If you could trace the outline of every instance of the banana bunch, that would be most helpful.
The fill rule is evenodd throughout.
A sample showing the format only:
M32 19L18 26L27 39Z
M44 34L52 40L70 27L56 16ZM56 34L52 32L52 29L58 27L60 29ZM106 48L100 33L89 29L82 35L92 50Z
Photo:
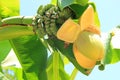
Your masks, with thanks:
M72 14L70 9L66 8L61 11L59 8L60 7L55 6L51 4L49 4L45 6L40 6L38 9L37 14L33 20L33 28L35 32L38 32L38 35L41 37L45 37L43 36L48 35L48 37L56 36L57 31L58 29L65 21L67 19L72 16L70 15Z

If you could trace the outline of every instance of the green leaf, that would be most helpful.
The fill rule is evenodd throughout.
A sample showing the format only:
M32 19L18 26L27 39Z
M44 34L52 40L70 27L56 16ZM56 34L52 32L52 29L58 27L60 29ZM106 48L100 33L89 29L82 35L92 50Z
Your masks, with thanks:
M99 18L96 7L95 3L91 2L88 4L92 5L92 6L94 9L94 18L96 26L100 27L100 22Z
M110 64L113 56L112 57L112 52L111 41L112 37L109 33L107 40L106 38L105 49L105 56L103 60L103 63L106 64Z
M72 62L73 65L80 71L84 74L86 75L90 75L89 74L91 71L92 70L88 70L80 66L77 62L75 58L72 50L74 50L72 48L72 44L71 44L66 48L64 48L64 42L59 40L55 38L51 40L53 41L56 48L64 55L68 58L70 62ZM89 73L88 74L88 72L89 72Z
M14 66L6 66L8 67L3 67L4 72L2 73L6 74L4 75L8 77L6 78L9 78L11 80L23 80L22 75L23 73L22 68L18 68Z
M19 0L11 0L13 1L5 0L0 0L0 34L1 35L2 35L3 37L4 33L1 33L2 29L1 31L2 27L1 29L1 23L2 25L1 19L11 16L14 16L19 14ZM0 67L1 69L1 61L3 61L5 57L6 57L9 52L11 47L9 43L9 41L4 39L3 39L0 35L0 40L6 40L4 41L0 41ZM4 32L8 34L10 33L6 32ZM3 80L5 80L4 78Z
M5 75L0 72L0 80L9 80Z
M119 44L116 44L116 43L119 43L119 40L118 39L119 39L119 31L120 31L120 29L118 27L116 28L111 33L108 34L108 38L106 39L106 44L105 44L105 56L103 61L104 64L113 64L113 63L117 63L118 61L120 61L120 54L119 54L120 53L120 47L115 47L115 46L119 46ZM114 45L113 43L115 43ZM115 41L115 42L112 42ZM114 40L113 39L114 39ZM117 40L116 39L117 39ZM113 41L112 40L113 40Z
M74 80L78 72L78 71L75 67L71 75L70 80Z
M53 80L54 80L58 79L59 80L59 57L59 53L58 53L55 51L54 50L53 57L53 75L54 73Z
M63 56L63 60L65 65L70 63L70 62L67 57Z
M30 27L30 26L14 25L10 25L8 26L0 27L0 40L3 40L10 39L22 36L27 35L33 35L34 33Z
M2 72L2 66L0 65L0 72ZM0 63L1 64L1 63Z
M59 0L51 0L51 4L56 5L57 5L57 1Z
M120 61L120 56L119 52L120 54L120 49L112 49L112 53L111 62L110 63L112 64L117 62Z
M11 49L11 46L8 40L3 40L5 41L0 41L0 63L5 59Z
M79 2L79 4L84 6L85 5L87 4L89 0L76 0L76 1L77 5ZM74 1L75 1L75 0L74 0Z
M55 51L49 56L47 66L47 70L48 80L69 80L70 77L69 76L65 71L64 68L64 64L59 52L57 51Z
M82 6L86 5L88 2L88 0L61 0L59 1L60 5L60 6L62 9L70 5L74 4L78 4Z
M1 18L5 18L11 16L15 16L19 15L19 9L20 5L19 4L19 0L11 0L13 1L5 0L0 0L0 16Z
M85 11L88 6L89 5L82 6L78 4L73 4L71 5L70 6L70 7L75 14L77 18L81 18L80 17L84 11Z
M14 50L21 64L24 71L24 74L26 75L23 75L27 78L24 80L47 80L46 73L45 69L46 69L47 54L47 50L46 49L42 43L37 37L38 36L25 36L11 40L11 43Z

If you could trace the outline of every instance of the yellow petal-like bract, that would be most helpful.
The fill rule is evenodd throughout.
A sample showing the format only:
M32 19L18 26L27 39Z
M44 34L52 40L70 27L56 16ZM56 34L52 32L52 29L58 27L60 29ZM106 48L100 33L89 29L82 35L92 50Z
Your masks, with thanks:
M59 39L60 39L66 42L73 43L76 39L78 35L80 28L80 26L71 19L69 19L66 21L65 22L60 28L57 33L58 40Z
M80 32L84 30L90 31L91 32L92 31L94 33L100 34L100 32L98 28L94 25L94 11L92 6L90 4L88 7L80 18L78 25L77 23L76 23L71 19L66 20L60 28L57 33L57 38L66 42L73 43L77 37Z
M84 31L80 33L77 38L75 42L74 41L74 45L76 45L76 46L79 51L80 52L85 56L91 59L92 60L98 61L102 59L104 56L104 46L101 40L99 35L86 31Z
M87 69L91 69L95 66L96 62L97 61L92 60L85 56L80 52L78 50L76 46L74 45L73 44L73 49L74 55L78 63L83 67Z
M81 30L84 30L91 25L95 24L94 23L94 11L92 6L90 4L86 10L85 10L83 14L80 18L79 23L81 27ZM93 26L92 25L92 27L93 27Z

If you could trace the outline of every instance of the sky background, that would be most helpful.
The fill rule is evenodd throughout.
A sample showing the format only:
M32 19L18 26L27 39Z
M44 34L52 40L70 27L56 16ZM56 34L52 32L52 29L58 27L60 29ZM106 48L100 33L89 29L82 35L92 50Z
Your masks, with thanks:
M120 15L120 0L92 0L90 1L95 2L97 10L101 25L101 31L104 32L108 32L113 28L120 24L120 19L119 21ZM120 62L118 63L117 63L113 65L108 65L106 66L104 71L100 71L99 72L98 67L97 65L89 76L86 76L82 74L79 71L75 79L76 80L113 80L117 79L119 80L120 78L120 68L119 70L120 66ZM21 3L20 10L20 14L24 16L31 16L35 15L37 10L39 6L40 5L44 5L50 3L50 0L20 0L20 5ZM73 68L75 67L71 64L70 64L65 67L65 68L68 73L71 73Z

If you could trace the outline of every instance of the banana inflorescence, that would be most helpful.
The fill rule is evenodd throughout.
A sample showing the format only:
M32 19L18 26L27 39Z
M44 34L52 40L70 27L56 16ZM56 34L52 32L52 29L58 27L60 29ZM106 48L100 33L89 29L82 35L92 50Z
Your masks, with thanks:
M101 40L100 39L100 32L99 28L95 25L94 20L94 10L92 6L90 4L88 7L83 13L81 17L79 18L78 23L74 22L71 17L74 17L73 13L71 9L67 7L62 10L59 9L59 7L49 4L45 6L40 6L37 12L37 14L33 20L33 28L38 34L42 39L45 35L48 35L48 38L52 37L57 36L57 38L64 41L68 43L73 43L73 52L76 59L80 66L81 66L86 69L92 69L96 64L96 62L101 61L103 59L104 55L104 45L103 45ZM101 69L101 66L100 67Z
M103 59L104 55L104 46L101 40L100 35L100 29L95 25L94 16L94 10L92 6L90 4L87 9L83 12L82 16L80 16L79 21L80 22L76 23L71 19L66 20L62 26L60 28L57 33L57 38L61 40L65 41L69 43L73 43L73 52L77 62L80 63L78 64L84 68L88 69L92 69L96 64L96 62L101 61ZM104 66L100 66L101 71L103 67Z
M58 29L65 21L66 20L70 17L71 17L72 11L68 8L66 8L61 11L59 8L60 7L55 6L51 4L49 4L45 6L40 6L38 9L37 14L33 20L33 28L35 32L38 32L38 34L40 37L44 37L46 35L50 36L49 37L53 36L57 36L56 35Z

